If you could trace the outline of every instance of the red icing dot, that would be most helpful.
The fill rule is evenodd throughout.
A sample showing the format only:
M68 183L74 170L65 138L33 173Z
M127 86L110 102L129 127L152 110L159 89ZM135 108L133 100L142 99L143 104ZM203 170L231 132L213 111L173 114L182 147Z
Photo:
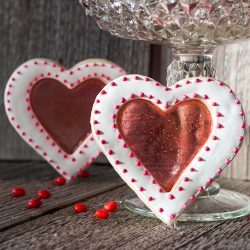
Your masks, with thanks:
M90 164L87 162L85 162L84 165L86 167Z
M94 120L93 123L96 124L99 122L96 120Z
M189 84L190 82L191 81L187 80L186 79L185 84Z
M135 155L131 152L129 152L129 157L133 157Z
M111 150L109 150L107 151L109 155L112 155L113 153L113 151Z
M205 149L205 151L210 151L210 148L206 146Z
M158 210L160 213L164 211L162 208L159 208Z
M42 155L45 156L48 154L45 152L43 152Z
M159 187L158 192L162 193L164 191L162 190L164 189L160 188Z
M200 192L201 192L205 189L203 187L199 187L198 190Z
M228 160L227 158L225 161L225 164L229 164L230 162L229 158Z
M132 94L134 93L130 94L130 98L134 98L134 94Z
M240 135L238 138L239 141L242 141L243 139L242 135L241 137Z
M123 96L120 100L121 103L124 103L126 100Z
M164 87L164 91L168 91L170 89L168 87Z
M37 208L41 206L42 205L42 201L39 199L33 198L35 199L30 199L28 202L28 207L31 208Z
M152 184L156 184L156 182L154 179L152 180L151 181Z
M187 99L187 95L183 95L182 99L185 100Z
M219 168L216 170L216 174L217 172L218 174L222 172L222 170L223 169Z
M105 140L101 140L101 144L105 144L107 142Z
M174 85L176 89L177 88L179 87L179 84L176 84Z
M228 92L231 93L232 93L232 89L228 89Z
M144 170L143 173L143 175L147 176L148 174L148 170Z
M197 157L198 162L199 161L202 161L202 158L201 157Z
M141 162L140 161L136 161L136 166L141 166Z
M168 198L171 200L175 199L173 198L175 197L171 194L169 194Z
M237 98L235 101L236 104L240 104L240 102Z
M194 172L196 170L194 168L190 168L190 172Z
M178 188L178 191L182 191L183 189L180 185Z
M131 182L135 182L135 179L133 178L132 177Z
M175 215L173 214L172 215L171 213L170 218L172 221L175 217Z
M145 189L143 187L139 187L139 191L143 191Z
M100 130L96 130L96 134L99 135L101 134L101 131Z
M169 104L167 103L163 106L166 108L170 107L169 106Z
M210 183L214 182L213 181L213 179L212 178L208 178L207 182Z
M200 82L200 80L201 79L197 78L195 80L196 83Z
M20 187L17 187L12 189L12 194L15 196L24 196L26 192L24 188Z
M115 82L111 82L110 84L111 86L115 86L116 85Z
M241 111L239 111L239 115L242 116L244 115L244 113L241 109Z
M104 94L106 94L105 90L101 90L101 92L102 96Z
M183 180L184 182L188 182L189 178L188 180L188 177L184 177Z
M210 82L212 80L209 78L207 78L207 82Z
M140 97L143 97L144 95L143 91L142 93L141 91L139 94Z
M119 133L117 136L118 139L122 139L122 137Z
M120 106L119 105L115 105L115 109L119 109Z
M126 142L125 144L124 142L122 147L124 148L127 148Z
M63 158L67 158L67 154L65 154L64 153Z
M222 128L222 126L219 122L216 126L218 128Z
M123 79L123 81L127 81L127 77L124 76Z
M44 199L46 199L50 197L51 195L51 193L47 190L39 190L37 193L39 197L39 198Z
M87 206L84 204L80 202L78 204L77 202L74 206L74 211L78 213L79 213L83 212L87 210Z
M123 169L122 172L125 173L127 172L127 169Z
M216 136L212 136L212 140L216 140L218 138Z
M221 116L221 113L220 112L216 112L216 116L219 117Z
M236 148L233 148L233 153L237 153L238 152L238 148L234 147Z
M157 99L155 102L157 103L155 104L160 104L161 102L161 101Z
M156 85L154 86L159 86L159 83L157 82L153 83Z
M194 200L195 198L195 196L190 196L190 200Z
M203 96L203 99L207 99L208 97L205 93Z
M71 158L71 161L74 162L77 160L75 158Z
M120 163L119 160L115 160L115 164L118 165Z
M224 84L222 82L218 82L218 85L221 86Z
M187 206L186 204L183 204L182 207L183 208L185 209Z
M178 99L174 99L173 102L175 104L179 103L178 102Z
M112 124L112 127L115 128L118 126L116 124Z
M244 122L243 124L242 122L240 125L241 128L244 128L245 126Z
M152 196L148 197L148 201L152 201L154 199L151 197Z
M137 80L140 78L137 76L135 76L134 79Z
M212 102L211 104L212 106L216 106L216 102Z

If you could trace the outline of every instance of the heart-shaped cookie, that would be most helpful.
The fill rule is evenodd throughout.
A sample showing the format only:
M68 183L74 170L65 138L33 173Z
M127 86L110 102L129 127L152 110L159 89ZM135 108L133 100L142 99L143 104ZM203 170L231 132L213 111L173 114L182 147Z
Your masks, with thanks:
M100 59L90 59L80 62L72 68L68 70L57 63L48 59L34 59L25 63L17 68L8 81L5 92L5 106L7 115L12 125L27 143L32 147L45 159L61 174L68 179L72 179L80 171L91 163L100 153L91 133L90 122L89 124L91 110L96 96L109 81L126 74L124 70L111 62Z
M164 87L154 80L144 76L136 75L128 75L116 79L108 84L97 97L91 113L91 125L94 137L98 144L120 176L136 193L140 198L155 214L159 219L168 224L172 224L189 204L216 178L229 163L237 153L242 143L244 132L244 113L240 102L230 88L220 81L208 78L192 78L183 80L170 87Z

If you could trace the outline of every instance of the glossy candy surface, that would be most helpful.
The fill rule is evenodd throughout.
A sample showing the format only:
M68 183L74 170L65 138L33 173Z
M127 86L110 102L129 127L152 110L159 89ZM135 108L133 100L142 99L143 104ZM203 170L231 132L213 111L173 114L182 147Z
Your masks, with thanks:
M198 100L189 100L178 103L172 108L164 112L147 100L138 99L127 102L123 105L118 112L117 123L119 130L127 145L142 164L162 187L165 191L169 192L181 174L186 168L208 139L211 133L212 127L212 118L209 110L205 104Z

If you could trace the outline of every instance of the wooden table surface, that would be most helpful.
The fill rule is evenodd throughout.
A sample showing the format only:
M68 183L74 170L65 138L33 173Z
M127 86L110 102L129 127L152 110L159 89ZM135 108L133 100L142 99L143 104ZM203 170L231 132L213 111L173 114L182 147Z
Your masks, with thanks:
M0 249L121 249L222 249L250 249L250 219L246 216L236 220L204 223L178 223L176 228L170 228L157 219L148 218L137 215L125 209L122 205L106 219L96 219L93 212L102 206L107 200L114 199L118 201L131 192L128 187L119 177L110 165L93 165L89 168L90 178L78 178L62 186L56 186L52 180L59 175L47 163L34 161L0 161ZM219 182L222 187L250 195L250 183L244 181L220 179ZM50 198L44 200L41 208L31 209L27 208L28 199L36 197L38 189L48 189L52 194ZM26 195L22 197L13 197L10 190L17 185L26 188ZM73 207L75 203L80 201L84 202L88 207L88 211L81 213L75 213Z

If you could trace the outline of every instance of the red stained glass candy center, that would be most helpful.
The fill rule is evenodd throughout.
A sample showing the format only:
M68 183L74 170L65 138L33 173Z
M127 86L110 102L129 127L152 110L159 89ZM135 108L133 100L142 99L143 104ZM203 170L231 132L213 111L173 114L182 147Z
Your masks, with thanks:
M105 85L100 79L89 79L80 83L76 88L69 89L60 82L54 79L47 78L41 80L35 84L31 91L30 100L31 106L34 113L39 121L51 137L66 153L71 154L76 150L81 143L91 132L90 123L90 116L92 107L96 96Z
M211 133L212 127L212 119L210 111L204 103L198 100L188 100L179 103L165 112L157 107L149 101L138 99L125 103L120 109L117 116L117 123L119 131L130 149L138 159L158 183L165 191L170 192L173 186L183 172L198 152L208 139Z

